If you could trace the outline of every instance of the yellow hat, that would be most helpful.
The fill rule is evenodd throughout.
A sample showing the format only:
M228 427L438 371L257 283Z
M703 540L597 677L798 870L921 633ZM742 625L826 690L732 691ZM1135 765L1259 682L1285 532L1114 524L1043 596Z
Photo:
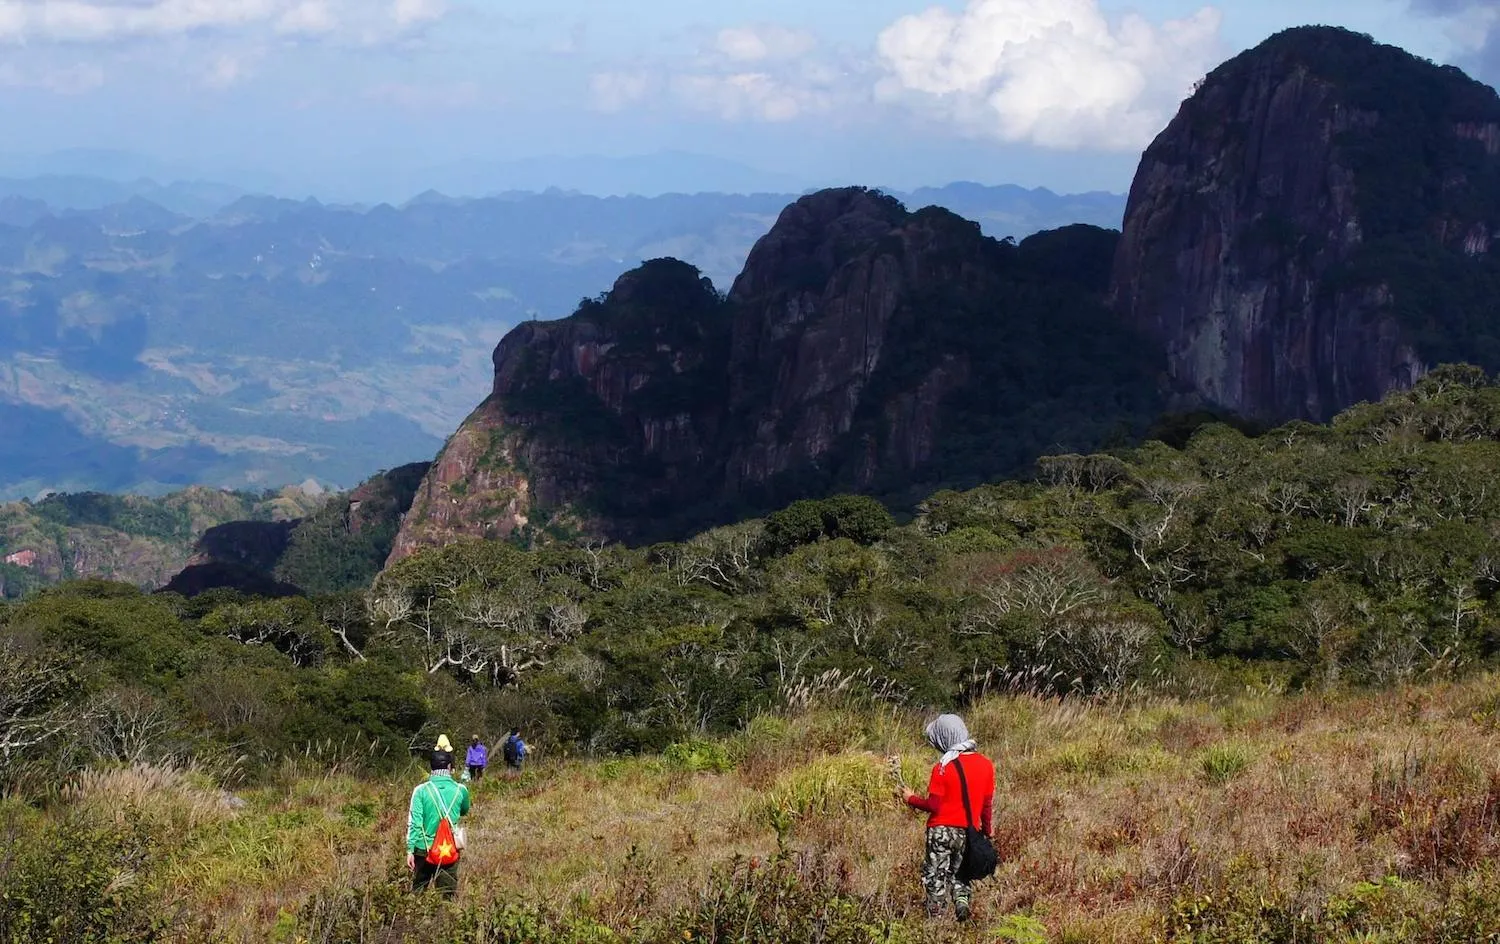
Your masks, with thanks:
M436 750L447 752L451 753L453 749L447 735L443 734L438 737L436 745Z

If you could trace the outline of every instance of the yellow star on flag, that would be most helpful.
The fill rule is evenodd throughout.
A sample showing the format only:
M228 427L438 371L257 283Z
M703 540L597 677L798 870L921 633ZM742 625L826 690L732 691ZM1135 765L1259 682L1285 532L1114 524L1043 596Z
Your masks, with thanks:
M448 843L446 841L438 846L439 857L445 859L451 857L454 853L456 851L453 845Z

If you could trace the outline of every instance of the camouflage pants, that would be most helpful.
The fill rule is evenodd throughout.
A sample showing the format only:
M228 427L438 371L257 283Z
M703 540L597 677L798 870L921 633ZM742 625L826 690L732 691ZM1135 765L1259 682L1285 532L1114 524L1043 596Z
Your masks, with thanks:
M417 850L415 854L415 866L412 877L412 891L417 892L435 889L443 898L454 898L458 889L459 862L444 866L430 865L426 860L427 850Z
M926 852L922 873L928 913L935 916L941 914L946 908L950 893L956 909L966 915L971 901L972 888L969 883L959 880L956 875L966 847L966 832L963 828L939 826L927 829Z

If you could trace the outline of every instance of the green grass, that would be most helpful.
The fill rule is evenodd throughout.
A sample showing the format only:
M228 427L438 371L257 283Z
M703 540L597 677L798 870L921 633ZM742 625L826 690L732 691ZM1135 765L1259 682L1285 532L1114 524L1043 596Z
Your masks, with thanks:
M1253 758L1250 752L1242 746L1234 744L1214 745L1205 752L1200 759L1201 774L1206 782L1216 785L1223 785L1237 778L1247 770L1252 762Z

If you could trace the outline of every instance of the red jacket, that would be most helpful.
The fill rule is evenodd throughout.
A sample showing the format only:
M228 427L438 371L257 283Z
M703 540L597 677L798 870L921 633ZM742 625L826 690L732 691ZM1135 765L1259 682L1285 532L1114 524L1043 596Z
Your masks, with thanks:
M994 766L988 758L976 752L966 752L944 768L934 765L930 779L927 798L912 796L906 801L910 806L927 811L929 815L927 827L946 826L963 828L968 825L960 789L960 781L957 766L962 764L976 827L987 834L991 834L995 780Z

